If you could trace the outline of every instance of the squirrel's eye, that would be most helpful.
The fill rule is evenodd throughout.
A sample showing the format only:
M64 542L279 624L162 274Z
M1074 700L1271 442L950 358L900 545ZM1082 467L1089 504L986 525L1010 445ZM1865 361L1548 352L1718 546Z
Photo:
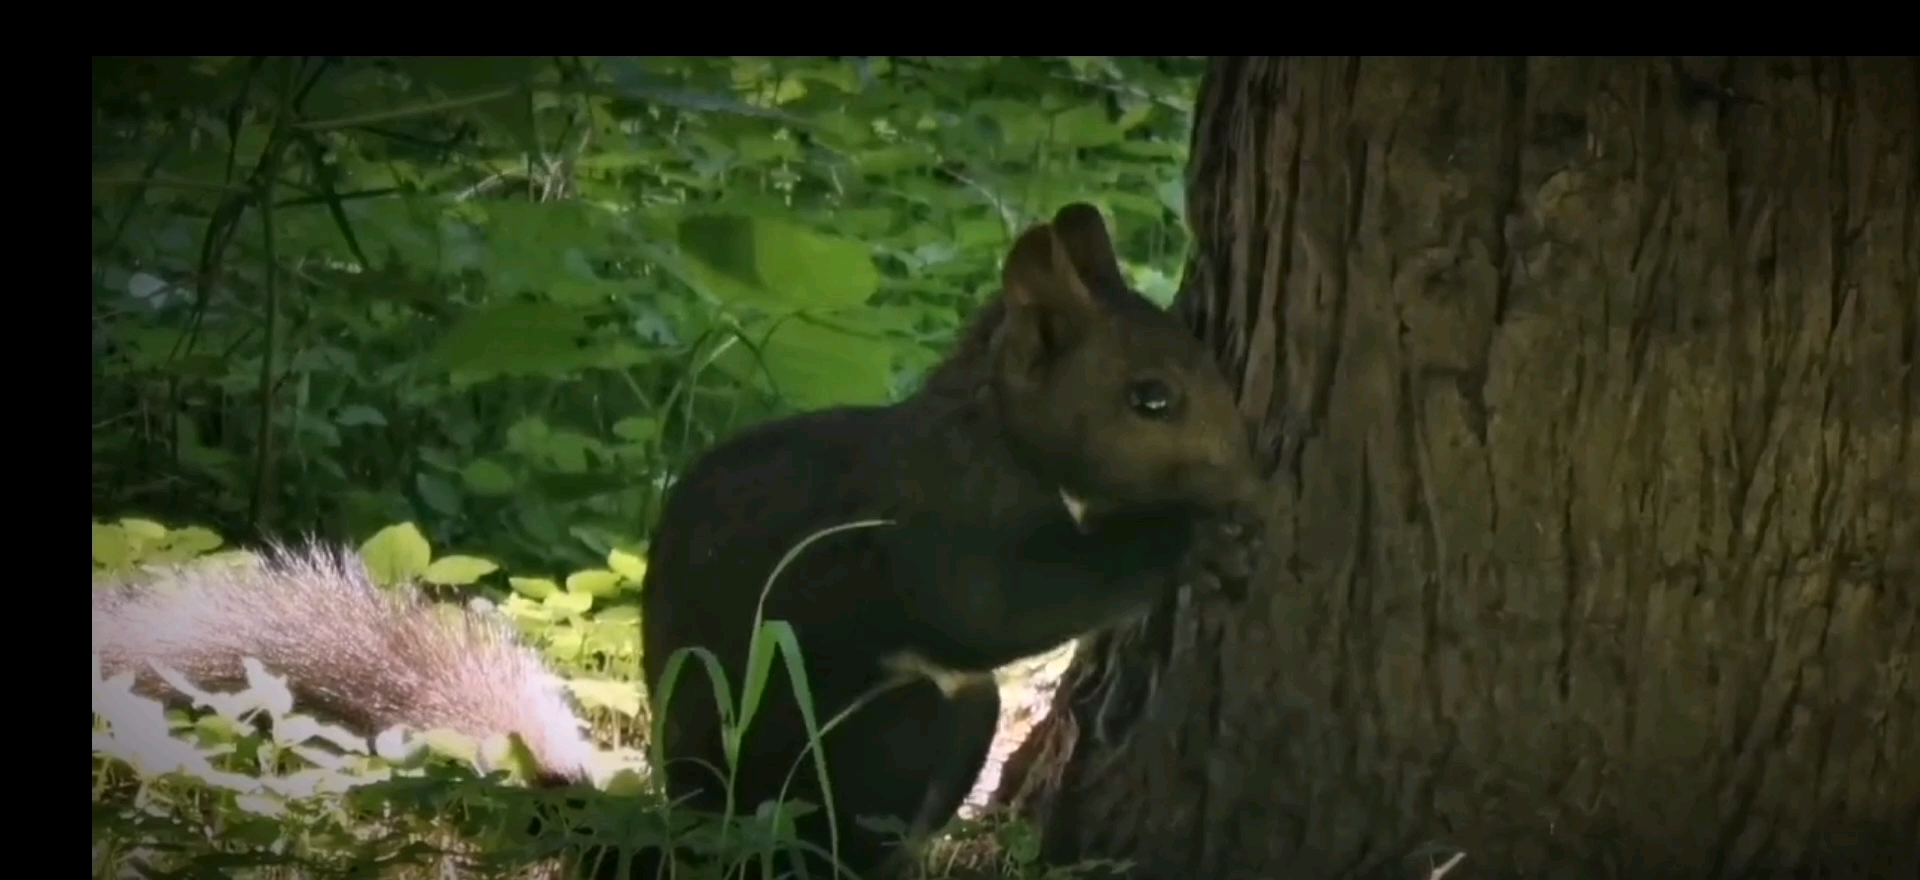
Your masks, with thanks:
M1129 407L1142 418L1163 419L1171 414L1174 395L1172 388L1164 381L1152 378L1136 380L1130 383L1127 389Z

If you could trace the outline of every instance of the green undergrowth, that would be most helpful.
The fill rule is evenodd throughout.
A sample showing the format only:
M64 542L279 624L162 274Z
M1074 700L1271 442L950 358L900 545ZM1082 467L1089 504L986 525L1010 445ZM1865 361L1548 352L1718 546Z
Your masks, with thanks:
M477 741L445 731L388 730L369 740L296 711L285 679L249 660L247 688L231 693L203 692L175 675L168 679L196 700L194 711L172 710L132 692L128 674L103 679L96 659L93 670L92 873L94 877L439 877L452 865L462 877L566 877L586 844L633 845L673 840L681 850L709 859L702 867L676 866L675 878L703 880L740 876L749 865L793 845L792 818L816 807L799 801L738 806L727 815L708 815L670 804L650 784L647 740L646 700L639 685L637 591L646 561L634 553L610 552L604 566L556 578L505 576L495 563L475 555L436 555L416 527L404 523L380 530L358 548L369 569L382 584L414 583L441 601L482 601L506 616L564 679L603 745L594 785L547 791L524 785L532 769L517 739ZM1065 878L1078 872L1041 866L1036 832L1022 821L991 811L979 819L957 821L928 851L923 877ZM204 527L170 529L146 519L92 523L92 571L97 576L155 564L247 564L245 551L224 550L222 537ZM731 685L702 651L681 652L680 660L708 666L720 705L728 706L730 744L736 754L766 686L792 686L806 701L806 678L785 661L799 650L792 631L783 621L762 621L745 681ZM830 730L836 719L812 718L815 729ZM832 772L819 760L798 772ZM672 670L660 699L671 700Z
M913 389L998 281L1001 260L1019 230L1071 201L1092 201L1109 216L1128 278L1158 303L1170 300L1186 254L1184 169L1199 59L1176 57L193 57L94 58L91 191L92 515L207 524L240 543L275 534L365 535L390 522L412 522L436 544L479 546L512 567L590 566L652 530L664 489L697 453L745 426L794 411L896 400Z

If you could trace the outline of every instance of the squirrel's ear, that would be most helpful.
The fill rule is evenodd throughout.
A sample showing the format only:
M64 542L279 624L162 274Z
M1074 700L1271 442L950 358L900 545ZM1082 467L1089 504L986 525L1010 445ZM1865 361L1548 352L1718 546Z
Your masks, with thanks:
M1098 209L1088 203L1074 203L1061 208L1056 214L1051 224L1073 267L1084 283L1095 289L1127 288L1108 229Z
M1043 224L1030 228L1017 239L1009 251L1002 267L1005 313L994 341L996 366L1006 378L1031 377L1046 364L1079 342L1097 317L1097 306L1051 226Z

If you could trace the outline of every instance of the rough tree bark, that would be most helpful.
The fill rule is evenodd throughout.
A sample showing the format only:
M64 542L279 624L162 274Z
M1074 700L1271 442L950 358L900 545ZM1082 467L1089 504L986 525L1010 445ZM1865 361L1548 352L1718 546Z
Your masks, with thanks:
M1238 611L1181 602L1134 628L1085 644L1049 721L1003 789L1042 818L1052 858L1125 857L1150 878L1420 877L1461 851L1453 877L1920 876L1920 331L1920 147L1920 64L1912 60L1384 60L1218 59L1199 96L1188 212L1198 241L1181 303L1241 382L1244 410L1277 442L1270 575Z

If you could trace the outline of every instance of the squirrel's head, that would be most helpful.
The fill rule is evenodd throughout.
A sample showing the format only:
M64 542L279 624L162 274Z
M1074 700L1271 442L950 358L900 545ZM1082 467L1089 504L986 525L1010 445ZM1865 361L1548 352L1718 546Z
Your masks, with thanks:
M1263 481L1253 455L1247 427L1209 350L1172 316L1127 286L1105 225L1096 207L1077 203L1061 209L1050 223L1029 228L1011 247L1003 267L1004 311L989 344L992 381L1009 431L1059 483L1068 508L1084 526L1087 512L1172 503L1219 511L1250 504Z

